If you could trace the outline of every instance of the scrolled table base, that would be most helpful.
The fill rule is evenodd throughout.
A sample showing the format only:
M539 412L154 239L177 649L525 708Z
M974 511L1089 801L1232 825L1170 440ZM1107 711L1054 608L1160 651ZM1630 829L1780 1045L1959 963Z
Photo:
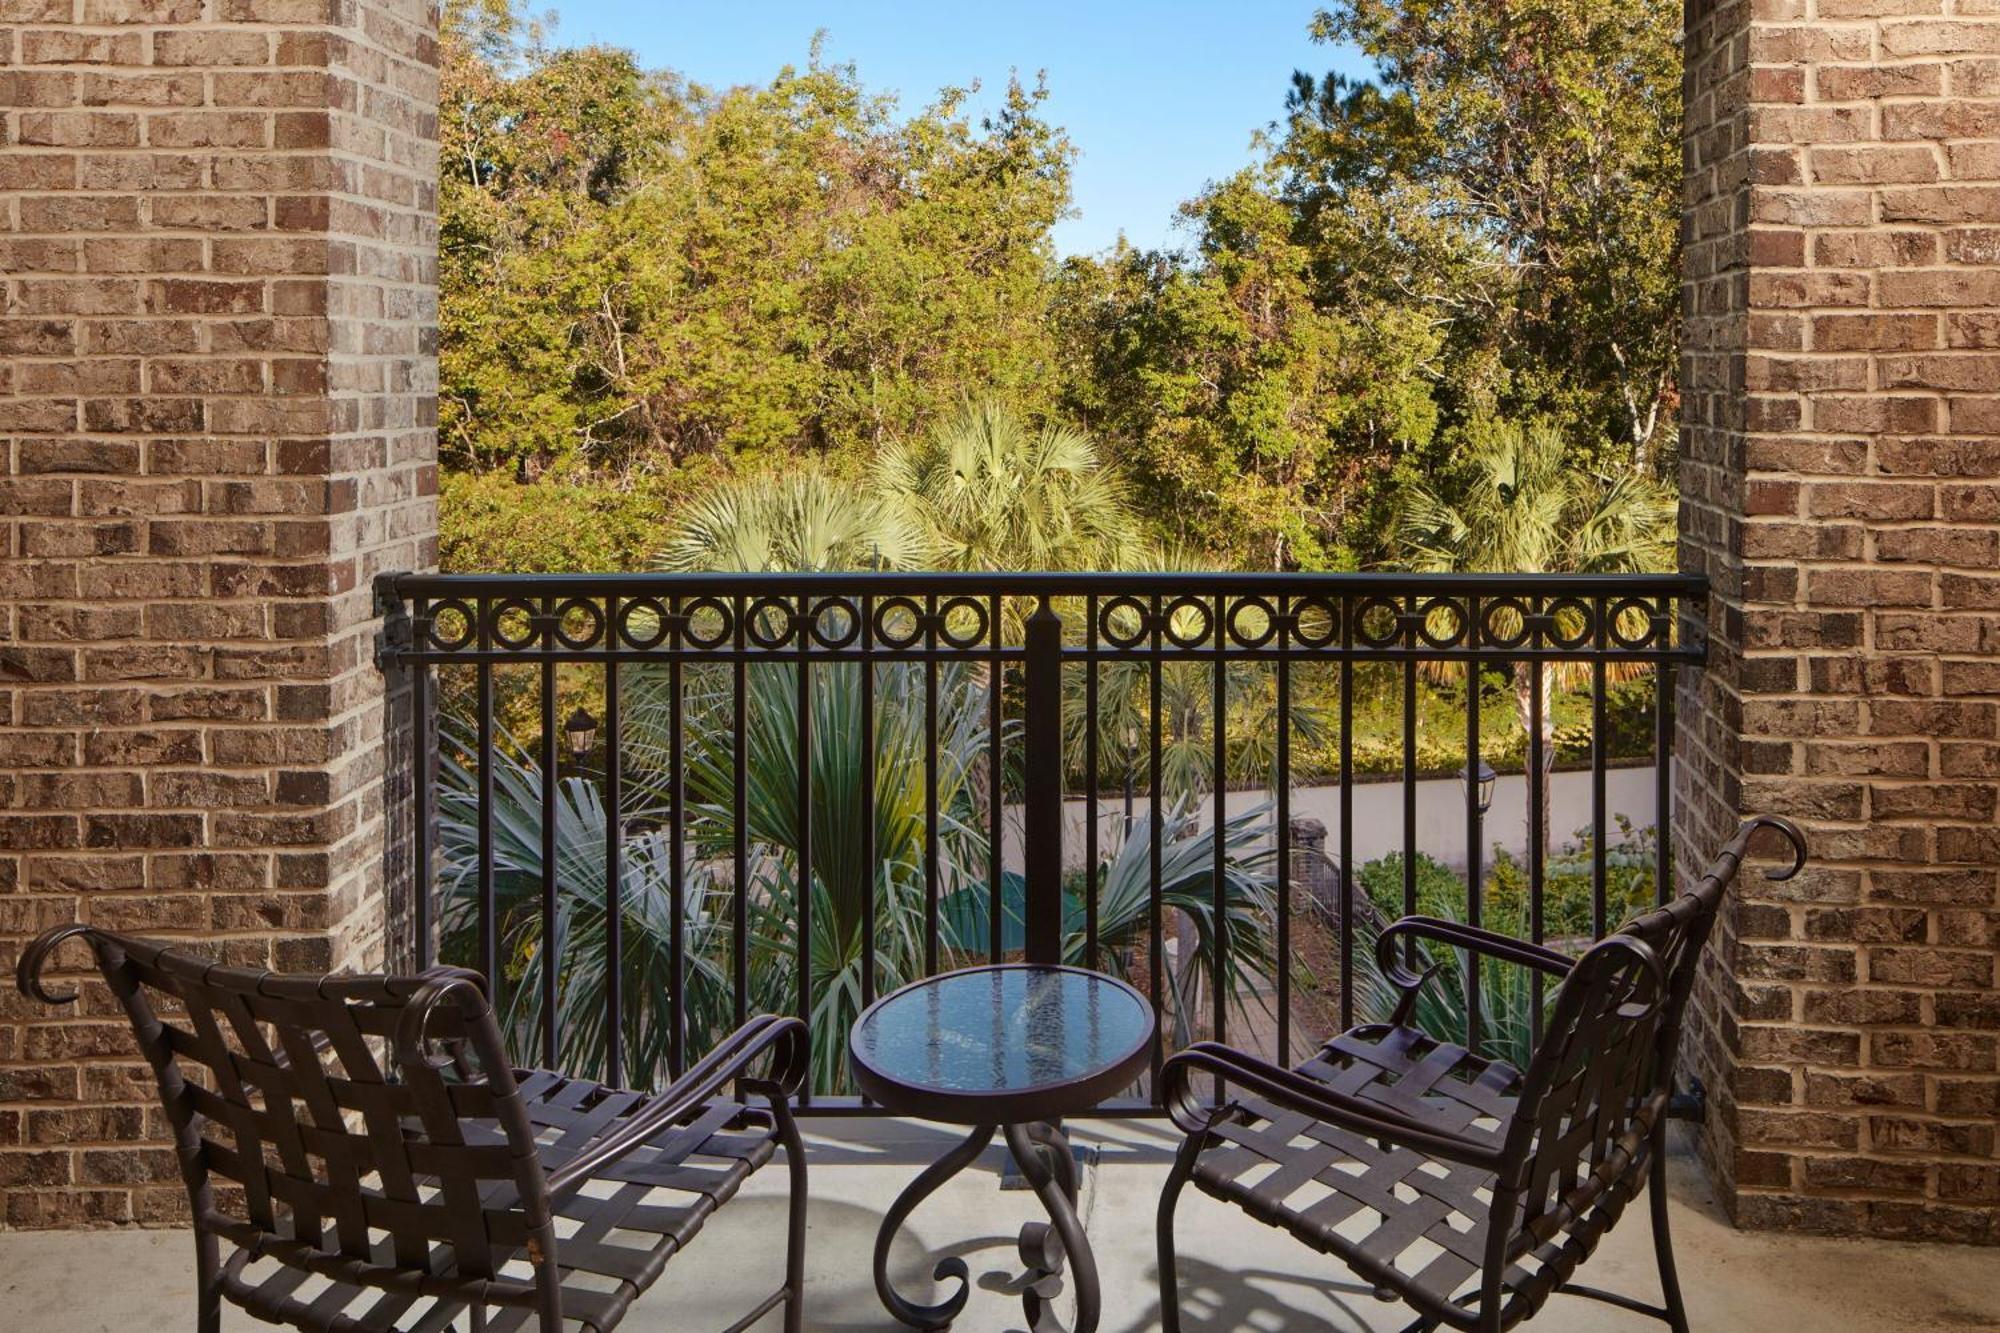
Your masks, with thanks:
M970 1288L969 1270L964 1260L954 1256L940 1260L933 1269L933 1278L939 1282L956 1279L958 1289L938 1303L926 1305L909 1301L896 1292L887 1273L892 1239L918 1205L980 1156L996 1131L996 1125L976 1126L964 1141L924 1170L898 1196L883 1219L874 1249L874 1278L877 1292L886 1309L899 1321L914 1328L925 1330L946 1329L966 1304Z
M1079 1181L1068 1138L1053 1124L1037 1122L1022 1125L978 1126L962 1142L919 1174L891 1205L878 1232L874 1255L874 1283L885 1308L902 1323L921 1330L946 1329L964 1308L970 1292L969 1268L962 1258L948 1257L937 1262L932 1275L937 1282L957 1281L957 1289L941 1301L929 1305L912 1302L895 1291L887 1271L892 1239L918 1205L979 1157L999 1129L1050 1219L1050 1223L1031 1222L1023 1226L1017 1248L1030 1278L1021 1295L1031 1333L1094 1333L1100 1313L1100 1294L1094 1258L1076 1211ZM1052 1308L1061 1291L1065 1264L1072 1269L1077 1297L1076 1329L1066 1331Z
M1024 1227L1018 1247L1032 1279L1022 1294L1024 1310L1031 1333L1068 1333L1052 1310L1054 1298L1061 1293L1063 1259L1068 1259L1076 1289L1077 1321L1073 1333L1094 1333L1099 1318L1100 1292L1094 1258L1076 1210L1078 1184L1075 1161L1067 1138L1053 1124L1037 1123L1023 1126L1009 1125L1003 1128L1010 1150L1050 1217L1054 1234L1044 1224L1030 1223Z

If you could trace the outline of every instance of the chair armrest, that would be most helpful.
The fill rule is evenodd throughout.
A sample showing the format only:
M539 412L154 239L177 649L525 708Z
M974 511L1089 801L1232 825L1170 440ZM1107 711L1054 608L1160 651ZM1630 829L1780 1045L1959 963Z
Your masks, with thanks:
M1235 1108L1232 1102L1211 1110L1194 1099L1190 1083L1198 1071L1211 1073L1293 1111L1374 1139L1413 1148L1435 1157L1497 1172L1502 1156L1497 1149L1462 1136L1424 1125L1379 1104L1348 1096L1298 1073L1215 1042L1199 1042L1175 1054L1162 1065L1162 1098L1176 1126L1191 1135L1208 1133L1221 1115Z
M1385 973L1392 971L1410 976L1397 962L1393 950L1393 942L1402 936L1422 938L1539 970L1560 977L1568 974L1575 960L1543 946L1457 922L1421 916L1409 916L1399 920L1382 932L1377 941L1377 961Z
M67 939L78 936L95 937L100 933L84 923L67 923L50 927L25 946L17 961L15 978L17 987L24 996L49 1005L59 1005L73 1002L79 997L76 989L65 992L50 990L43 981L42 974L56 948ZM91 938L92 948L96 949L96 938Z
M798 1092L810 1070L809 1030L800 1019L766 1014L750 1020L687 1070L678 1081L630 1115L616 1129L591 1143L579 1154L548 1175L547 1186L552 1196L559 1196L583 1183L607 1166L646 1143L693 1108L707 1102L728 1083L740 1079L751 1082L761 1094L777 1102ZM768 1078L749 1080L750 1066L766 1053L775 1051L774 1064Z
M1440 963L1420 973L1410 972L1397 956L1396 942L1400 939L1419 938L1530 968L1558 977L1567 976L1575 960L1545 947L1458 922L1422 916L1408 916L1392 924L1378 936L1375 953L1379 972L1402 996L1389 1021L1397 1026L1406 1023L1422 986L1439 970Z

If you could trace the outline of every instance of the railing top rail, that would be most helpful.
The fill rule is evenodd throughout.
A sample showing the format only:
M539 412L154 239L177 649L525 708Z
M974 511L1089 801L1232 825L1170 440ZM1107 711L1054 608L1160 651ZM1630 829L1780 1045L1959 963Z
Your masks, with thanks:
M830 572L557 574L486 574L392 573L377 579L377 591L398 599L480 596L588 596L809 595L862 591L879 594L992 595L1054 597L1148 593L1172 595L1275 593L1340 594L1364 597L1483 594L1597 597L1608 596L1706 596L1707 577L1694 574L1634 574L1219 572L1104 571L1098 572L924 572L857 570Z

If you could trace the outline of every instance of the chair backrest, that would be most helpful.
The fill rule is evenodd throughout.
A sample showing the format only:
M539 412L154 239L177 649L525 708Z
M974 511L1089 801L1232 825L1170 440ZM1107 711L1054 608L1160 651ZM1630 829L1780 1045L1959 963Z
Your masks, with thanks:
M295 1267L387 1290L411 1290L419 1278L490 1280L520 1252L554 1252L548 1197L530 1125L477 974L439 968L420 977L283 975L217 964L123 935L72 924L46 932L23 953L17 976L23 991L50 1003L76 998L44 989L39 976L56 946L75 935L86 938L158 1081L198 1228ZM533 1286L504 1280L496 1284L522 1302ZM438 1263L440 1246L450 1246L450 1264Z
M1498 1193L1513 1195L1515 1223L1497 1238L1510 1258L1576 1229L1596 1209L1607 1209L1604 1226L1639 1188L1672 1093L1681 1022L1702 953L1722 900L1755 832L1766 827L1782 832L1792 843L1793 863L1767 873L1771 879L1787 879L1805 864L1804 836L1786 820L1762 817L1746 822L1693 886L1670 902L1640 915L1590 948L1575 964L1552 1004L1541 1043L1523 1076L1514 1124L1508 1130ZM1508 1201L1496 1196L1496 1217Z

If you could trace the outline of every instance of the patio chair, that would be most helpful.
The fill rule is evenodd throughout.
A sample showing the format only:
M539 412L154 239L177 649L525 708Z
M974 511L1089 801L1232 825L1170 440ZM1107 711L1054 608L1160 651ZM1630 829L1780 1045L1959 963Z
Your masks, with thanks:
M1493 1333L1528 1319L1557 1291L1590 1297L1688 1329L1667 1230L1664 1137L1683 1013L1714 916L1755 832L1773 828L1791 841L1792 863L1767 872L1771 879L1788 879L1805 864L1804 838L1790 822L1766 816L1746 822L1693 888L1665 906L1645 912L1577 957L1457 923L1406 917L1380 934L1376 960L1402 999L1388 1021L1351 1028L1292 1071L1211 1041L1175 1054L1163 1067L1163 1094L1185 1138L1159 1204L1158 1240L1163 1329L1179 1333L1173 1225L1177 1199L1187 1182L1343 1262L1385 1299L1403 1299L1418 1313L1410 1331L1449 1327ZM1409 1023L1419 992L1437 969L1411 971L1417 939L1535 969L1560 981L1526 1072L1420 1032ZM1655 1251L1665 1302L1659 1307L1569 1281L1649 1178ZM1217 1107L1197 1098L1202 1075L1220 1076L1227 1100Z
M443 967L415 976L282 975L216 963L87 925L63 925L41 934L20 957L16 981L25 994L53 1005L77 998L45 989L40 976L58 944L82 936L154 1073L193 1210L199 1333L217 1333L224 1299L262 1320L320 1333L516 1329L610 1331L719 1206L782 1146L791 1172L785 1282L731 1329L740 1329L782 1304L790 1333L802 1328L805 1161L787 1100L807 1072L807 1031L796 1018L761 1017L743 1026L660 1094L624 1091L552 1072L511 1068L479 975ZM756 1109L728 1095L732 1082L761 1101ZM752 1077L752 1066L768 1053L770 1070Z

